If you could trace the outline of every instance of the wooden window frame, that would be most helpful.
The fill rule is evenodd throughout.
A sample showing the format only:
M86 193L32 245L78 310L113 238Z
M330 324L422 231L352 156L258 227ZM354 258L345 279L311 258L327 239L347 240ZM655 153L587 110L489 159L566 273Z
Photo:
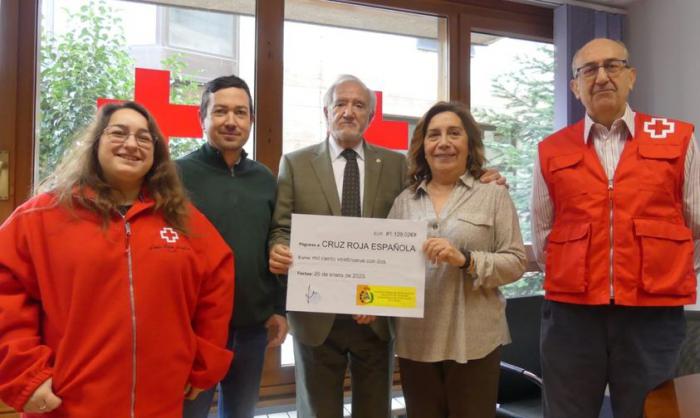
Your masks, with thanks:
M412 0L332 0L338 2L427 15L445 18L447 23L448 77L450 99L470 104L470 62L471 32L476 31L540 41L553 42L553 10L502 1L481 0L467 1ZM284 0L256 2L257 54L256 80L267 80L264 84L259 83L256 91L257 119L256 158L268 166L276 173L282 152L282 101L278 97L283 88L283 78L282 65L262 69L263 63L282 63L283 48ZM261 388L261 401L271 405L290 402L294 397L294 367L280 367L280 348L269 350L266 357ZM535 261L529 261L528 271L538 271ZM274 27L273 31L259 31L260 27ZM397 371L393 383L399 384ZM529 245L527 253L532 253ZM346 388L350 384L346 378Z
M0 75L0 128L0 151L9 151L9 170L10 176L9 199L0 201L0 223L6 218L14 208L26 200L31 194L34 170L35 134L35 118L39 27L40 13L38 0L3 0L0 4Z
M2 0L0 6L0 86L0 150L10 150L10 171L11 175L10 200L0 202L0 222L6 218L12 210L31 195L34 171L36 128L38 49L40 33L40 0ZM445 18L447 26L447 47L448 89L450 99L470 103L470 60L471 32L476 31L549 42L553 41L553 9L499 0L330 0L338 2L427 15ZM283 88L284 0L257 0L256 5L256 85L255 93L256 119L255 155L257 160L269 167L276 173L283 148L283 100L279 99ZM272 349L266 357L261 390L262 399L271 402L293 399L294 389L293 367L280 367L280 349ZM530 269L537 270L532 263Z

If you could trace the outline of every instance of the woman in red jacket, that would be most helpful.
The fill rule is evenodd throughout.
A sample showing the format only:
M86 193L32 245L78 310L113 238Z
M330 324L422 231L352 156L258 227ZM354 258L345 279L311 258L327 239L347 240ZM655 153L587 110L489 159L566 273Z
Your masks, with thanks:
M180 417L184 397L195 397L200 390L213 386L225 375L233 355L225 347L233 300L233 256L212 225L187 201L161 133L148 111L134 102L105 105L55 173L43 186L44 191L16 209L0 228L0 399L29 416L81 418L110 417Z

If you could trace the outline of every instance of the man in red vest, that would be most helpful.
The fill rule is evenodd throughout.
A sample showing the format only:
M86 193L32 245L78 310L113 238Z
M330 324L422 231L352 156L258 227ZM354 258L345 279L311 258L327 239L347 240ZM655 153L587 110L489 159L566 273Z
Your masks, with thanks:
M696 296L696 271L700 265L700 149L691 124L662 117L654 117L633 111L626 102L636 80L636 70L629 65L628 51L623 43L607 39L594 39L582 47L573 57L571 89L587 110L584 119L555 133L540 143L534 175L532 209L534 250L539 263L545 267L545 300L542 316L541 343L545 418L597 418L607 384L615 417L641 417L645 394L665 380L673 377L685 331L684 305L694 303Z

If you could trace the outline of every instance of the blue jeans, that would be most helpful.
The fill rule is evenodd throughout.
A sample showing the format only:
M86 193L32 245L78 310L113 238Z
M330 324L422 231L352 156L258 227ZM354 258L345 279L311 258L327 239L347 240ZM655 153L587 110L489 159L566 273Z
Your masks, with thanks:
M232 329L230 332L228 346L234 353L234 359L227 374L219 384L220 391L218 401L219 418L253 418L258 397L263 365L267 342L267 331L263 324L249 327ZM185 400L183 418L207 418L215 392L215 387L200 394L194 401Z

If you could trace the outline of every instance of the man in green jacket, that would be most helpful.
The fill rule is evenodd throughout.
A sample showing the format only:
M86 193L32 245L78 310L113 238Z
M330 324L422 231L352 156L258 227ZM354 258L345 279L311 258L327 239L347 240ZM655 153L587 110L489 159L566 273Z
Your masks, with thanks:
M184 184L194 204L213 224L234 252L236 279L234 311L230 326L228 347L234 351L235 356L228 374L220 383L219 418L252 418L257 400L266 347L279 346L284 340L288 329L284 311L284 287L269 270L267 241L271 218L274 209L276 180L268 168L249 158L243 148L249 137L254 117L253 103L248 86L242 78L233 75L216 78L205 85L199 112L206 141L199 149L176 161ZM209 389L194 400L185 402L184 418L207 418L215 389Z

